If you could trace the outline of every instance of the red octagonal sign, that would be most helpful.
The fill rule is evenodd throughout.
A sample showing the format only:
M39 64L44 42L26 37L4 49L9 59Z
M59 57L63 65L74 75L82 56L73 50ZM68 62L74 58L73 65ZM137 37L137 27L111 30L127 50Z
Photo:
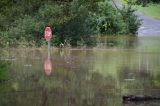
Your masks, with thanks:
M44 36L47 41L50 41L52 37L52 31L50 27L46 27L44 32Z

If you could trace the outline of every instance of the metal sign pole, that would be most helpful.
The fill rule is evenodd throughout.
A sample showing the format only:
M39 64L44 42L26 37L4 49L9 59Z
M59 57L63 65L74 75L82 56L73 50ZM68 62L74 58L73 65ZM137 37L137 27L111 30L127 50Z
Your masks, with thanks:
M50 59L50 41L48 41L48 59Z

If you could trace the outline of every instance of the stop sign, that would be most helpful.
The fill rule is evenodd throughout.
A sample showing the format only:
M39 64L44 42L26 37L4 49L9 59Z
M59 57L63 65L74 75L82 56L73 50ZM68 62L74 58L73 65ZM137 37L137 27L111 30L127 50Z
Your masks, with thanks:
M50 59L46 59L44 65L44 70L46 75L49 76L51 75L52 71L52 63Z
M48 41L50 41L52 37L52 31L50 27L46 27L44 33L44 38Z

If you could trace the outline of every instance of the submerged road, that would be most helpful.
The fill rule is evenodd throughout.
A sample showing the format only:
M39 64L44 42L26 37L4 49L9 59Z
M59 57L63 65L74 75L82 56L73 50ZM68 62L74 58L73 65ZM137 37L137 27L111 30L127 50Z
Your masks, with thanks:
M141 25L138 31L138 36L160 36L160 20L155 19L151 17L143 15L142 13L136 11L135 14L136 15L140 18L138 19L142 19ZM119 1L120 0L113 0L115 4L117 7L117 8L121 9L122 7L122 6Z
M141 20L142 18L142 24L139 29L138 32L138 36L160 36L160 20L157 20L153 18L146 16L143 15L143 14L136 12L136 15L140 17Z

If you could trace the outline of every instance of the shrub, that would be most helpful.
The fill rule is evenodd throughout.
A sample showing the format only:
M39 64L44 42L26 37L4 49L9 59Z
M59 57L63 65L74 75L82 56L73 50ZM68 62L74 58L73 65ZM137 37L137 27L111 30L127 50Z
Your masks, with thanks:
M134 14L135 10L134 10L130 7L125 7L125 5L121 11L121 13L123 17L123 19L126 25L125 30L126 28L126 34L130 34L134 35L137 34L138 29L141 24L141 20L137 18L139 17Z

